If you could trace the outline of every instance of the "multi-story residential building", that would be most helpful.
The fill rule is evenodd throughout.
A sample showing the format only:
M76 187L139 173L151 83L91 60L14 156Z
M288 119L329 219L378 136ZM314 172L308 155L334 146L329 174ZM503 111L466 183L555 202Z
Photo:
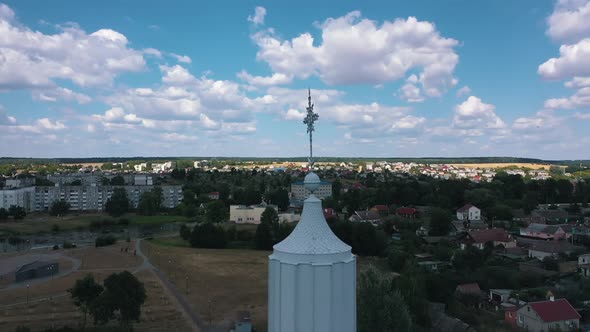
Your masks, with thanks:
M296 201L302 201L308 198L311 192L305 188L303 181L296 181L291 186L291 200ZM322 181L319 187L314 193L314 195L319 198L322 199L332 196L332 183L327 181Z
M5 184L6 188L21 188L33 186L35 185L35 178L9 178L11 179L7 179Z
M76 211L103 211L107 201L111 196L114 189L118 186L66 186L60 187L38 186L34 192L34 211L48 211L54 201L61 200L67 201L70 205L70 209ZM182 201L182 187L178 185L164 185L159 187L162 189L162 206L169 208L174 208ZM144 193L152 190L155 186L141 185L130 185L128 186L119 186L126 190L131 207L135 208L138 206L141 195Z
M146 170L147 168L147 163L143 163L135 165L134 166L134 170L137 172L141 172Z
M0 190L0 208L8 209L12 206L19 206L24 208L28 212L33 211L35 204L35 187L26 187L24 188L16 188L6 189Z
M72 174L57 174L47 175L47 180L52 182L59 186L65 186L70 184L75 181L79 181L82 186L101 185L105 179L109 180L116 176L122 176L124 179L126 184L130 184L134 183L134 174L116 174L96 173L92 174L82 173L74 173Z

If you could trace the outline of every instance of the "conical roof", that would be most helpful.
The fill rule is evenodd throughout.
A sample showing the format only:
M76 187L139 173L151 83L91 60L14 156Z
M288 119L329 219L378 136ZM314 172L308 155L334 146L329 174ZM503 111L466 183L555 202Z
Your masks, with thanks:
M287 254L312 255L328 255L350 253L352 248L342 241L332 232L325 219L320 199L317 198L313 193L319 186L320 178L313 172L306 176L304 183L305 187L312 192L312 193L304 202L303 210L301 219L290 235L284 240L274 246L275 253L279 252Z

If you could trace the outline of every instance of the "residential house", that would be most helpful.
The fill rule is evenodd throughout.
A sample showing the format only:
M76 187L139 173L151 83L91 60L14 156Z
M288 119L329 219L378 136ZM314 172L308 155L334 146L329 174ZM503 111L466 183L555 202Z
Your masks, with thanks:
M401 207L396 209L396 215L406 218L417 218L419 217L419 213L417 209L416 208L408 207Z
M324 216L326 220L333 218L337 218L337 216L336 211L332 208L324 208L323 211Z
M517 326L517 312L519 308L519 306L514 304L508 303L504 303L502 304L502 308L504 311L504 321L511 327L515 329Z
M560 254L564 254L568 255L574 252L579 251L584 249L573 245L567 241L553 241L539 240L523 238L518 238L517 242L518 246L524 249L528 249L528 257L533 258L537 258L538 260L542 260L546 257L556 257Z
M498 304L504 303L508 301L513 290L509 289L490 289L489 292L489 301L493 303Z
M389 209L387 205L374 205L370 210L378 213L382 216L387 216L389 213Z
M553 330L569 331L578 329L581 316L566 299L555 299L551 296L550 300L529 303L517 310L517 326L531 332L539 332Z
M483 293L482 292L478 284L479 283L470 283L468 284L461 284L457 286L455 292L456 294L465 295L480 295Z
M584 277L590 277L590 253L586 253L588 254L583 254L578 257L578 267L581 273Z
M220 193L218 192L211 192L208 194L208 198L211 200L219 200L220 196Z
M564 210L558 209L554 210L548 209L536 209L531 212L531 218L535 220L539 220L543 223L555 223L566 222L568 216L568 212Z
M495 247L501 244L505 248L512 248L516 247L516 240L509 234L503 229L499 228L494 228L490 229L472 231L468 232L460 241L462 249L465 249L467 245L472 245L480 249L484 249L486 243L490 242Z
M457 219L463 221L481 221L481 210L475 206L471 204L467 204L457 210L456 213Z
M417 262L417 265L421 268L422 268L431 272L436 272L440 270L443 266L448 264L448 263L440 261L434 261L426 260L428 261L423 261Z
M353 215L352 214L348 221L355 222L369 222L375 226L381 224L381 217L377 212L373 211L355 211Z
M528 227L520 229L520 235L535 238L546 240L554 240L567 239L571 237L572 233L572 226L567 224L555 225L549 225L537 223L531 223Z

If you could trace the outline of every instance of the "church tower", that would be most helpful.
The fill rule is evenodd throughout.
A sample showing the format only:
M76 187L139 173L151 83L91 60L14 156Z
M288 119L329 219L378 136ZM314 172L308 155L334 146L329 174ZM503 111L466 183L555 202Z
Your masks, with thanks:
M314 194L320 184L320 177L313 172L312 134L314 130L314 122L318 119L318 115L314 113L309 92L307 114L303 122L307 125L310 142L309 174L305 177L304 186L312 193L304 202L301 220L291 234L284 240L273 247L274 251L269 257L268 332L356 332L356 259L349 246L336 237L329 227L324 217L321 202Z

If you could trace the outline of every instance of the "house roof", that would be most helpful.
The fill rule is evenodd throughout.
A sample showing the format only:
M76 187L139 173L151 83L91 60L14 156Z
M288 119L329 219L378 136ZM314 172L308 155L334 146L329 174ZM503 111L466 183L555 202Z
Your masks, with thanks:
M567 211L556 209L558 210L544 210L539 209L531 211L531 216L542 217L549 219L553 219L566 218L568 217L568 213Z
M382 212L380 211L385 211L385 212L389 211L389 208L385 205L376 205L371 208L375 210Z
M493 228L491 229L487 229L468 232L469 236L473 239L475 243L485 243L490 241L503 242L509 242L513 240L508 233L504 229L500 228Z
M461 293L464 294L477 294L481 293L481 290L478 284L479 283L470 283L468 284L461 284L457 286L456 291Z
M396 213L401 214L406 214L410 215L414 214L418 212L417 209L408 207L401 207L396 209Z
M539 316L544 322L551 322L567 320L577 319L581 318L580 314L576 311L566 299L560 299L552 301L544 301L528 303L531 307Z
M463 212L468 211L471 207L475 207L474 205L467 203L469 204L466 204L462 207L457 210L457 212Z
M572 230L572 226L567 224L554 225L550 225L537 223L532 223L524 230L527 232L542 233L551 234L555 234L560 228L565 232L571 232Z
M377 212L373 211L355 211L355 214L362 220L376 220L381 219L381 217Z

